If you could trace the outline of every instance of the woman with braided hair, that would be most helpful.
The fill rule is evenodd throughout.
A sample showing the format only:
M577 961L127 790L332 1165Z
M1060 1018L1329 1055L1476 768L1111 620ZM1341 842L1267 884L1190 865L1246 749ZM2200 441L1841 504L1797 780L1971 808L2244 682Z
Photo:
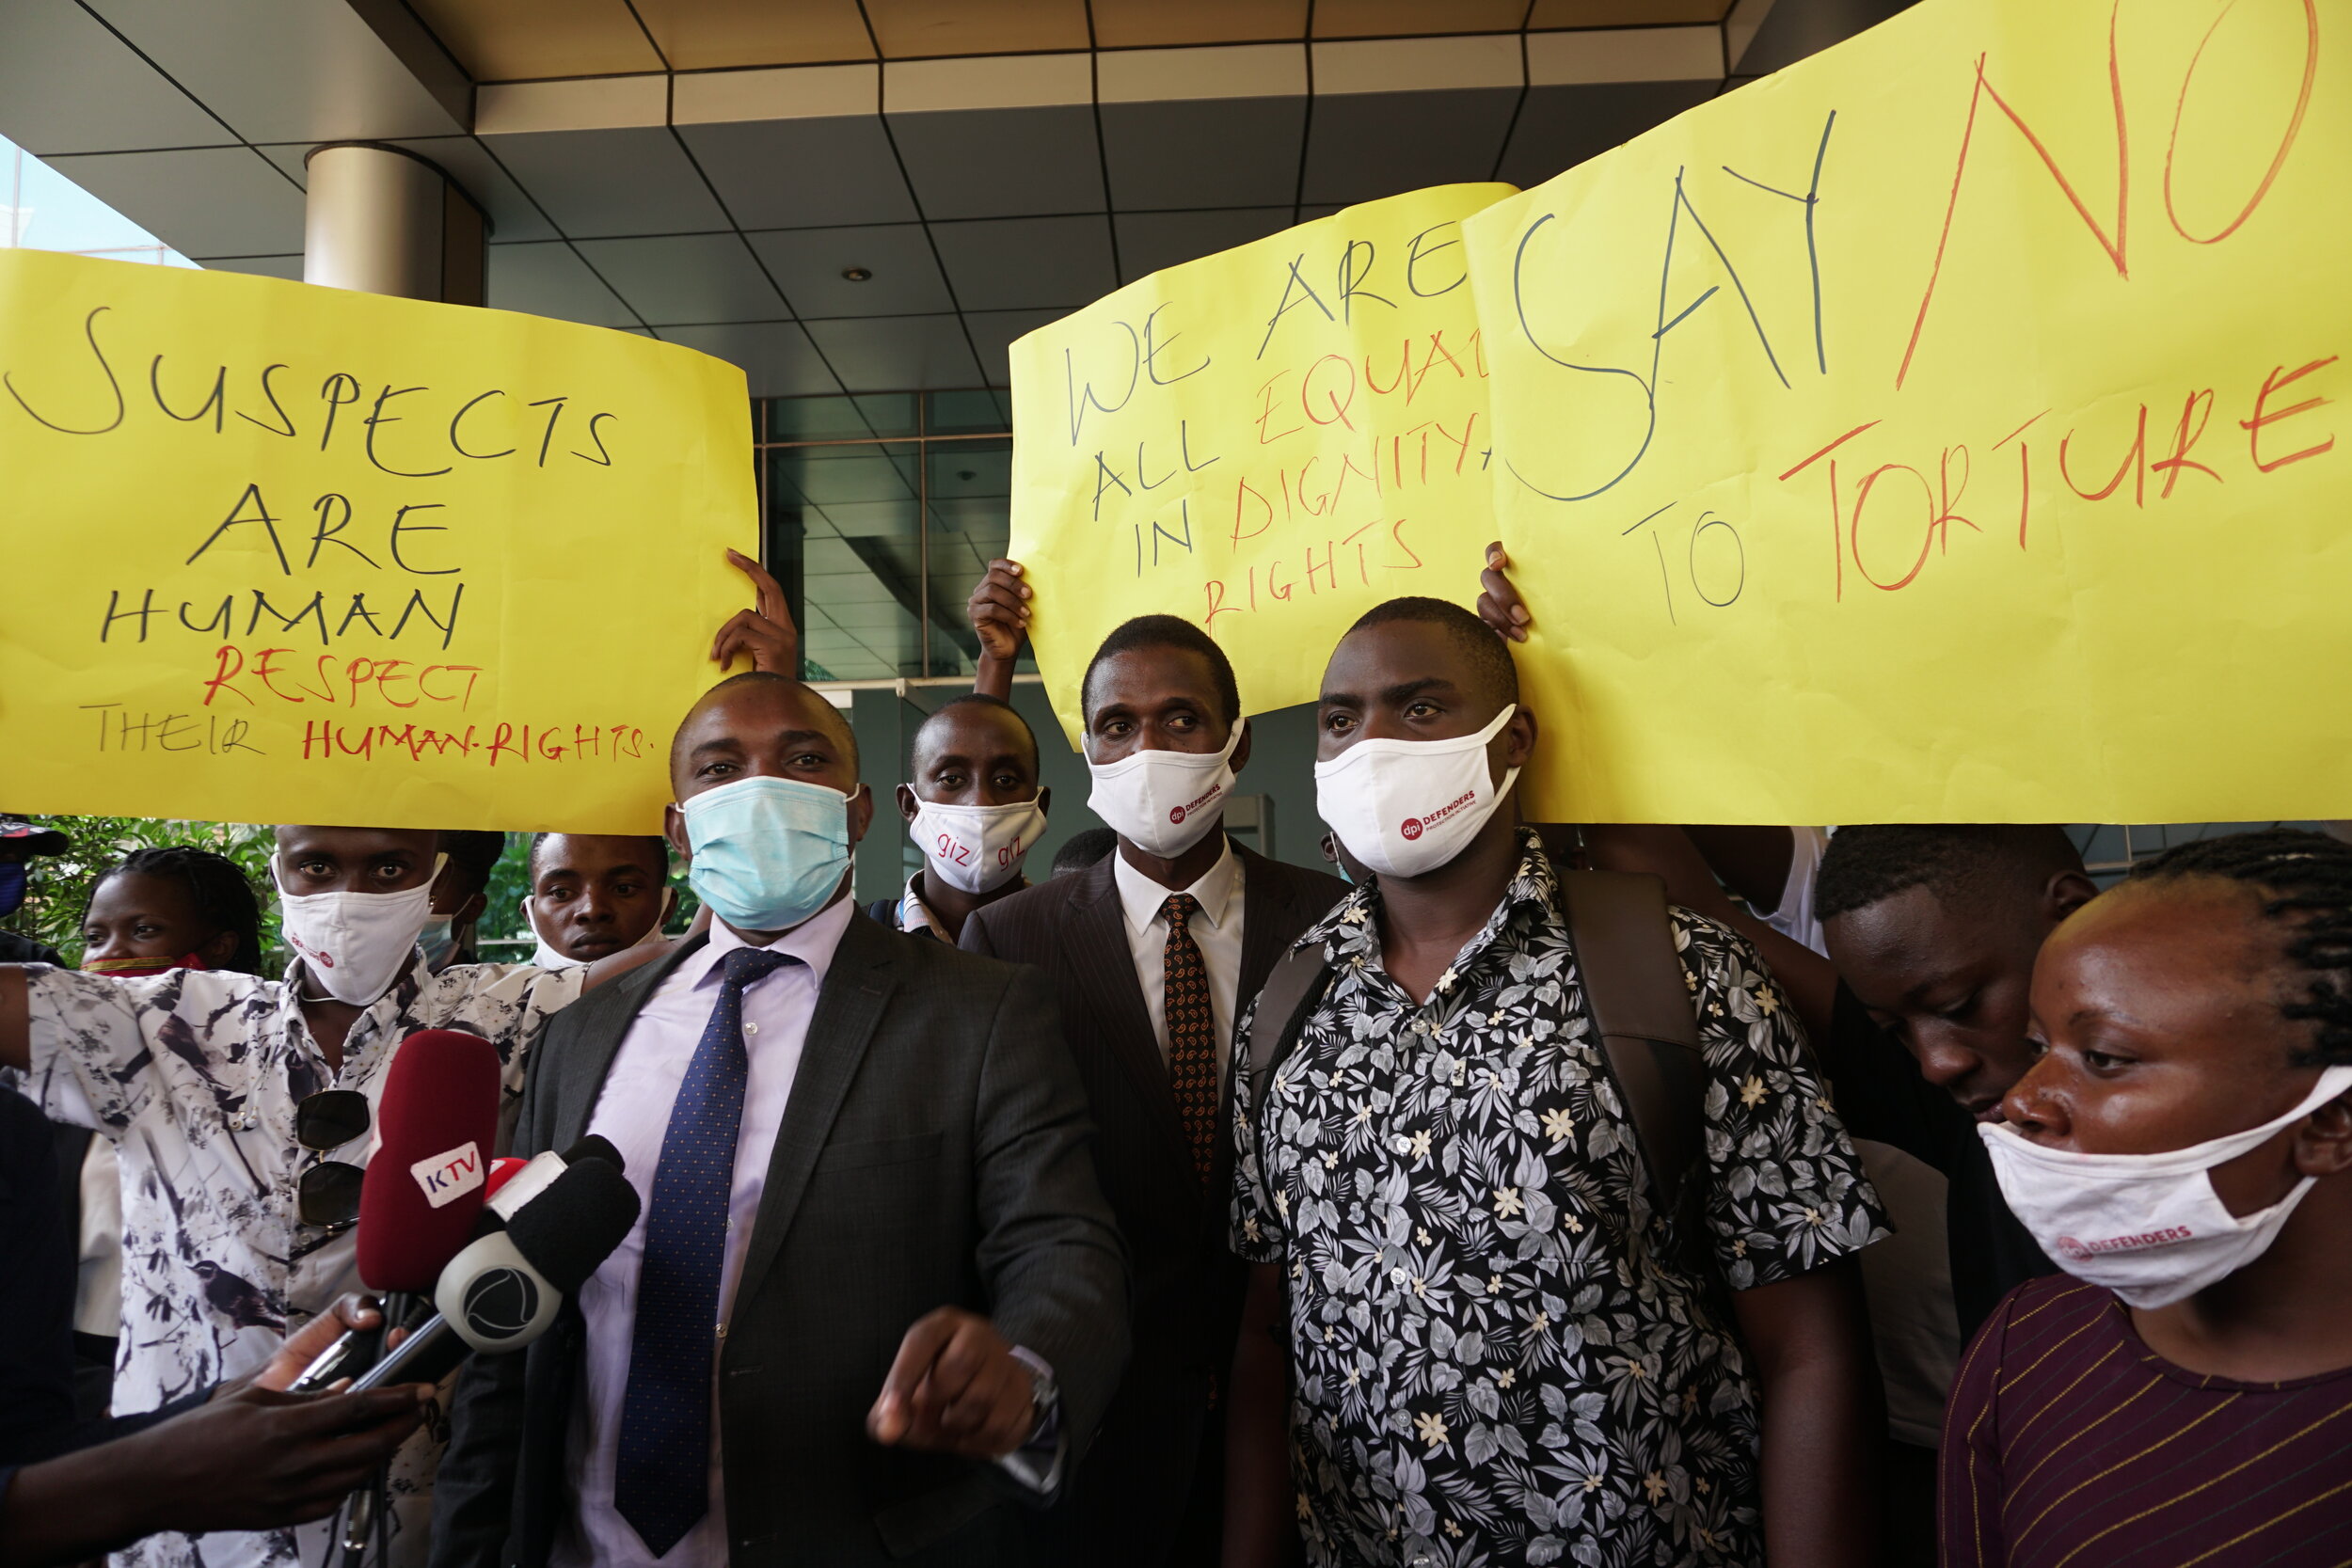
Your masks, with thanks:
M2312 833L2274 829L2172 849L2086 906L2048 938L2033 972L2032 1037L2039 1058L2004 1100L2005 1122L1981 1129L2010 1205L2066 1274L2022 1284L1996 1308L1966 1354L1947 1417L1941 1515L1947 1568L2184 1568L2189 1564L2337 1565L2352 1556L2352 847Z
M93 889L84 924L84 969L120 976L159 974L173 967L260 973L260 905L251 884L234 862L219 854L184 845L137 849L103 875Z

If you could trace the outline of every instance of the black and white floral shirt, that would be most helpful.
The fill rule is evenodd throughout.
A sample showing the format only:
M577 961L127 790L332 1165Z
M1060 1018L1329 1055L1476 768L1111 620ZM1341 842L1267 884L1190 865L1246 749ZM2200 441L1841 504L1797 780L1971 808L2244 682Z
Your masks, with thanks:
M331 1087L357 1089L376 1102L393 1050L414 1029L448 1027L482 1035L500 1050L510 1110L517 1102L528 1049L549 1014L579 996L585 970L547 971L527 965L469 965L429 974L420 952L402 979L350 1026L340 1071L331 1071L305 1024L295 985L226 972L183 970L121 981L72 970L27 966L31 1055L26 1090L52 1119L89 1128L114 1141L122 1182L122 1307L112 1409L134 1415L262 1367L286 1337L358 1284L355 1234L300 1224L294 1196L302 1172L325 1158L365 1164L370 1140L322 1153L301 1148L294 1134L294 1109L307 1095ZM209 1534L199 1548L183 1535L155 1535L117 1556L119 1564L294 1567L296 1531ZM398 1558L421 1560L431 1475L444 1433L437 1412L394 1465L402 1525L414 1527ZM316 1568L325 1526L300 1532L308 1562Z
M1287 1277L1294 1465L1301 1532L1314 1564L1762 1564L1757 1394L1724 1292L1783 1281L1888 1234L1875 1196L1804 1049L1802 1029L1748 942L1679 908L1671 920L1703 1028L1707 1162L1700 1237L1676 1238L1672 1217L1650 1212L1633 1128L1604 1072L1547 858L1523 829L1521 863L1503 902L1419 1006L1382 970L1377 884L1361 887L1299 942L1322 943L1336 974L1252 1120L1249 1073L1235 1072L1233 1246L1248 1260L1282 1265ZM1678 1265L1677 1240L1709 1262Z

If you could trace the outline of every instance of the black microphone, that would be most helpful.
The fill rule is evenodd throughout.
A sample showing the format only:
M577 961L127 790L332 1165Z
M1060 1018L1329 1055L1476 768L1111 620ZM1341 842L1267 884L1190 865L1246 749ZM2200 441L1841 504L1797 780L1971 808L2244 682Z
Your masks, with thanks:
M522 1349L550 1327L565 1297L573 1294L625 1239L640 1212L640 1197L616 1167L599 1158L584 1158L567 1167L552 1184L516 1212L503 1226L469 1243L444 1269L434 1294L437 1313L354 1383L351 1393L401 1382L437 1383L470 1354L501 1354Z

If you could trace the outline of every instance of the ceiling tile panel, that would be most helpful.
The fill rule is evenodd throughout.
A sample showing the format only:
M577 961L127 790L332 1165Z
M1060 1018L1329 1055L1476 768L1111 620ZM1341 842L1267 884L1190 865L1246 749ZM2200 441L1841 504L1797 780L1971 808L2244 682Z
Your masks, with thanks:
M1034 108L892 114L889 122L924 214L931 219L1101 212L1106 205L1093 107L1066 105Z
M1122 283L1154 271L1252 242L1292 226L1292 207L1283 206L1174 213L1117 214L1114 217Z
M1306 99L1295 98L1104 103L1099 113L1114 211L1288 203L1295 197L1307 124Z
M0 133L37 155L233 144L236 136L72 0L8 0L0 6Z
M686 71L728 68L870 59L874 50L856 0L635 0L635 8L674 69Z
M747 230L912 221L918 214L879 116L860 117L684 125L678 130L737 222Z
M1351 204L1437 184L1489 180L1520 94L1518 88L1446 90L1407 94L1375 93L1318 99L1311 123L1302 194L1307 202Z
M1729 11L1732 0L1535 0L1527 24L1531 29L1659 25L1687 23L1720 23Z
M485 303L494 308L607 326L622 327L635 325L636 319L623 303L568 245L559 241L494 245L488 248Z
M577 247L592 267L648 323L655 325L781 320L791 313L738 233L580 241Z
M661 70L660 59L632 15L627 0L408 0L413 9L478 83Z
M1723 29L1712 25L1683 26L1529 34L1527 40L1529 84L1533 86L1581 85L1590 83L1720 80L1724 73Z
M965 322L979 355L985 385L995 388L1009 386L1009 347L1013 341L1067 314L1058 309L988 312L966 311Z
M304 244L303 193L265 158L249 149L234 148L67 156L47 159L53 168L188 257L295 253Z
M1513 132L1498 177L1526 189L1640 135L1714 95L1714 82L1649 82L1533 87Z
M961 309L966 311L1050 308L1075 309L1111 292L1117 285L1107 217L1096 215L983 220L932 225L932 232Z
M158 66L250 142L392 139L460 133L466 129L401 62L351 5L301 0L88 0L92 8Z
M1091 0L1098 45L1109 49L1300 39L1305 36L1308 0L1191 0L1174 5L1168 0Z
M1314 36L1319 39L1367 38L1508 32L1520 28L1527 12L1526 0L1317 0L1313 12Z
M804 319L925 313L953 309L954 305L924 229L920 224L755 232L747 237L781 287L795 312ZM850 268L861 268L872 275L861 282L841 276Z
M729 227L726 216L669 130L633 127L484 136L491 150L565 233L584 237L709 231Z
M798 322L670 327L660 330L660 337L733 362L746 372L751 397L837 395L843 390Z
M946 314L812 321L806 326L837 373L852 392L973 387L978 380L978 368L958 315Z
M1089 45L1086 0L866 0L866 8L884 57L895 59L1087 49Z

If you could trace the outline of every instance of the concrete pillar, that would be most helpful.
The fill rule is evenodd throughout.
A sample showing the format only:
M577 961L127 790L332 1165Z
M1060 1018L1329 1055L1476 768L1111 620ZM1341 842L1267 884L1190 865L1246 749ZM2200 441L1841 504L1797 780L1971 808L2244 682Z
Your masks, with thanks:
M486 220L480 207L446 172L420 156L387 146L355 143L322 146L308 155L304 280L314 284L411 298L479 306L485 303Z

